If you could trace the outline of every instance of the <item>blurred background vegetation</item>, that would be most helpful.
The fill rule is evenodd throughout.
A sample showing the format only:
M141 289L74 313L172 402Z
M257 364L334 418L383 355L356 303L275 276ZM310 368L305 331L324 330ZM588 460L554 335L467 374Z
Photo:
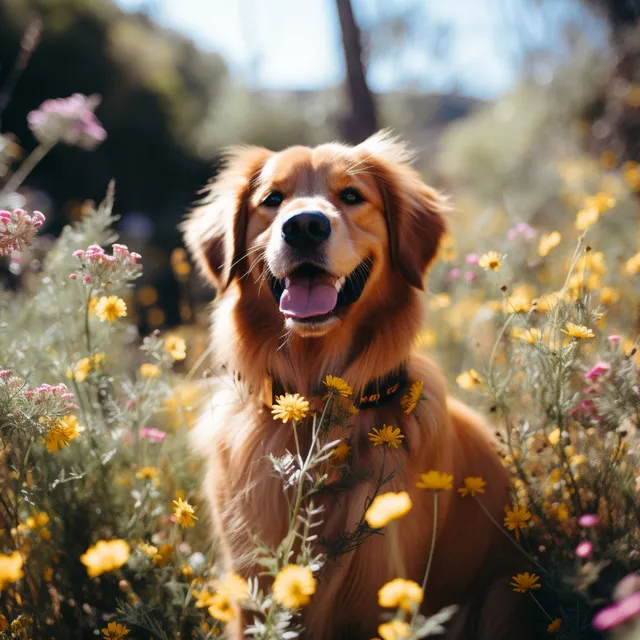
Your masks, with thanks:
M191 0L0 0L0 132L13 132L17 137L0 152L20 157L36 145L26 125L26 114L46 99L78 92L103 96L97 114L108 132L108 140L93 153L59 145L32 173L23 190L31 205L48 215L47 233L57 234L66 222L81 217L85 200L101 200L109 180L115 177L121 237L145 255L146 275L138 291L137 309L142 330L192 322L194 312L184 298L206 298L195 284L180 288L189 278L182 254L171 252L182 245L176 226L216 168L221 150L231 143L255 143L278 149L294 143L314 144L336 138L357 142L380 127L390 126L419 150L419 168L434 185L452 194L456 209L451 222L461 250L471 250L464 239L501 232L520 220L545 226L562 216L571 221L576 209L557 164L574 162L574 173L602 157L610 169L640 159L640 0L404 0L392 4L376 0L315 0L304 7L282 0L262 4L255 0L222 3ZM218 37L224 24L233 24L243 40L230 47Z

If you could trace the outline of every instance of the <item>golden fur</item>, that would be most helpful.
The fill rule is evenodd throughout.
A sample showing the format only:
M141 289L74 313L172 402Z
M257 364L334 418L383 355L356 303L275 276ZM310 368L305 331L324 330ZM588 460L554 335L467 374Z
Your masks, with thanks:
M389 535L376 535L322 571L313 601L303 612L306 639L315 640L334 638L367 639L374 636L381 616L376 594L381 585L401 574L421 583L428 555L433 518L433 494L414 488L420 473L434 469L454 474L458 486L465 476L482 476L488 484L483 503L499 522L508 501L507 477L480 417L448 395L442 374L430 359L411 354L412 343L423 322L423 282L445 228L443 198L410 168L406 148L385 134L379 134L354 147L334 143L313 148L293 147L276 154L256 147L237 148L211 188L209 200L190 215L184 226L186 242L199 265L217 289L218 300L213 313L212 349L219 364L238 374L250 392L244 397L230 386L215 393L195 435L197 449L207 455L206 493L211 509L214 534L219 538L227 567L250 577L258 571L251 563L252 534L276 547L287 530L287 505L279 480L273 476L267 453L278 455L295 448L291 426L273 420L260 395L265 376L271 375L289 389L313 398L327 373L343 377L359 392L371 381L409 362L409 381L423 380L426 403L407 416L397 400L358 412L351 429L331 433L332 438L350 438L353 465L371 472L380 468L383 447L373 447L366 436L373 426L398 425L405 436L404 447L388 450L388 468L400 468L385 490L410 492L414 507L397 526L400 567L391 561ZM451 638L510 638L511 597L503 582L497 581L496 543L502 536L473 500L449 491L441 494L436 551L424 607L428 613L453 602L465 605L450 629ZM372 259L371 275L359 300L341 311L338 318L316 328L285 320L264 278L267 268L277 277L287 276L288 254L280 233L283 218L293 211L319 210L331 219L332 233L324 249L331 274L349 275L366 256ZM317 500L326 508L319 536L329 538L359 522L367 497L373 493L373 482L361 481L344 493L321 493ZM356 187L366 200L357 206L344 205L337 196L345 187ZM266 194L276 188L287 196L277 209L260 206ZM231 630L232 637L241 638L241 623Z

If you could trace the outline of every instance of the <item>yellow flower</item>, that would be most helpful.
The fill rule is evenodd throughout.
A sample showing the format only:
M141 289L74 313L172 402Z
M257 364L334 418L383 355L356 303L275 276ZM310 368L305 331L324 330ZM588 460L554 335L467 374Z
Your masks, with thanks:
M9 624L6 617L2 614L0 614L0 632L4 632L8 630L9 628Z
M116 622L109 622L107 627L102 629L103 637L104 640L122 640L129 635L130 631L127 627Z
M92 296L89 300L88 306L88 310L89 314L95 314L96 312L96 308L98 301L98 300L97 296Z
M78 425L77 417L73 415L68 415L55 421L51 427L49 427L44 439L48 452L52 453L69 445L70 441L78 437L84 429Z
M51 582L53 578L54 574L54 570L51 566L47 566L44 571L43 573L43 577L46 583L47 582Z
M226 623L230 622L235 619L235 612L231 600L223 593L217 593L211 597L210 604L208 608L209 614L216 619Z
M162 369L157 365L150 363L145 363L140 366L139 370L140 376L148 378L155 378L160 377L162 373Z
M182 498L179 498L173 501L174 509L174 514L178 523L179 523L182 528L190 528L195 526L195 521L199 519L195 515L195 508L187 502L182 500Z
M553 231L553 232L546 234L542 236L539 242L538 251L539 255L543 257L547 256L553 248L557 247L560 244L562 237L559 231Z
M569 519L569 511L566 505L561 502L555 509L555 514L558 521L563 522Z
M248 584L242 577L235 573L229 573L221 580L216 582L215 586L218 592L222 593L232 601L234 602L244 600L249 596L249 589Z
M550 633L557 633L561 628L562 623L562 619L560 618L555 618L547 627L547 632Z
M327 375L324 380L323 383L326 387L330 393L334 393L343 397L350 397L353 393L353 391L349 384L344 380L342 378L330 375Z
M511 531L515 531L516 537L519 541L519 531L528 528L528 523L532 518L531 514L524 505L515 505L512 510L507 508L505 510L506 515L504 519L504 526L508 528Z
M463 480L464 484L464 487L459 488L458 492L464 497L468 495L475 496L476 493L481 494L485 493L484 487L488 484L480 477L468 477Z
M90 358L86 357L77 362L73 376L77 382L83 382L88 376L91 370L91 362Z
M394 619L389 622L381 624L378 628L378 632L382 640L399 640L403 638L408 638L411 634L411 628L409 624L398 619Z
M86 566L89 577L94 578L106 572L114 570L124 565L129 558L130 552L130 548L127 542L121 539L116 539L108 541L101 540L87 550L80 558L81 562Z
M305 418L309 411L309 402L302 396L298 394L288 394L277 397L272 412L274 419L279 420L285 423L290 420L299 421Z
M158 552L158 548L153 545L143 542L138 544L138 549L150 557L154 557Z
M274 600L289 609L297 609L309 603L311 596L315 593L316 587L316 581L310 568L297 565L286 565L276 576L273 584L272 591Z
M433 346L436 342L436 335L434 331L429 329L425 329L417 335L414 345L416 348L427 347Z
M445 293L439 293L432 296L429 303L430 309L435 311L440 310L447 308L451 305L451 298L449 294Z
M583 325L579 325L569 322L565 324L566 330L563 329L562 332L574 338L579 339L585 339L594 338L595 336L592 330Z
M412 507L412 502L407 491L398 493L390 492L377 496L372 502L365 513L365 518L367 522L372 528L376 529L384 527L392 521L405 515Z
M344 464L348 458L350 454L351 450L350 446L345 442L341 441L331 452L331 460L333 464L338 465Z
M182 338L174 334L172 334L165 337L164 344L166 350L175 361L180 361L186 359L186 343Z
M157 477L158 473L158 469L156 467L146 466L142 466L136 474L136 479L153 479Z
M561 430L558 428L554 428L548 435L548 440L550 444L554 446L557 445L560 439L561 434Z
M409 390L401 399L400 403L406 415L413 412L420 400L424 383L421 379L412 383Z
M519 339L527 343L532 344L542 339L542 332L537 328L530 328L514 327L512 331L512 336L517 339Z
M213 594L207 589L202 591L193 589L192 594L196 601L195 608L207 608L211 605L213 598Z
M616 200L611 194L604 192L600 192L590 197L585 198L585 208L595 210L600 214L604 213L616 205Z
M515 592L524 593L532 589L537 589L542 587L538 582L540 578L534 573L525 572L512 577L512 581L510 584Z
M640 166L632 162L628 162L623 165L623 176L629 187L633 190L640 190Z
M477 388L481 386L483 381L482 378L475 369L470 369L470 370L463 372L456 377L456 382L462 389L467 390L471 390Z
M420 474L420 481L416 483L416 487L423 489L435 491L451 491L453 487L453 475L433 470L431 470L426 473Z
M609 305L614 304L620 301L621 295L619 290L613 287L607 286L603 286L600 290L599 294L601 302L605 305Z
M381 607L394 608L400 608L407 613L411 613L423 600L423 592L421 586L414 581L397 578L385 584L378 592L378 602Z
M173 545L166 543L159 548L158 552L154 555L152 559L152 563L155 567L162 568L168 564L173 554Z
M115 296L103 296L97 301L95 308L95 312L100 321L112 323L118 319L127 315L127 307L125 301Z
M637 253L632 257L625 262L625 270L628 275L634 275L640 271L640 253Z
M2 592L7 585L17 581L24 575L22 570L23 564L22 554L18 551L14 551L11 555L6 555L0 554L0 592Z
M478 262L479 266L486 270L498 271L501 265L502 261L502 257L498 253L494 251L490 251L490 252L483 254L480 258Z
M599 213L597 209L591 208L586 208L579 211L576 217L575 226L577 230L583 231L587 229L597 222L599 218Z
M389 448L398 448L404 438L404 436L398 427L384 425L380 430L374 427L368 435L369 439L373 444L374 446L385 445Z

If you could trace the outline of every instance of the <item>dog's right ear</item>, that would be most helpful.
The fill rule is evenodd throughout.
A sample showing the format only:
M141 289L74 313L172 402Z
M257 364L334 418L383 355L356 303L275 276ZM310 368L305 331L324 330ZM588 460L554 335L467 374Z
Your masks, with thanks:
M260 147L235 147L227 154L225 166L207 189L206 196L200 205L191 212L181 226L185 243L199 268L213 284L218 295L224 291L238 274L246 249L246 235L248 220L248 200L256 179L272 152Z

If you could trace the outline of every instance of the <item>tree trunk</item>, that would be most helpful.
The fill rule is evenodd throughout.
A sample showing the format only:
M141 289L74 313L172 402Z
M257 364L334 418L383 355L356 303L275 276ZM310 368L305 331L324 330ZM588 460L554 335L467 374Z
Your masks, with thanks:
M347 76L347 82L351 109L344 122L344 134L349 142L358 143L365 139L376 131L378 127L375 103L372 93L367 83L364 65L360 31L355 20L351 0L336 0L340 23L342 40Z

